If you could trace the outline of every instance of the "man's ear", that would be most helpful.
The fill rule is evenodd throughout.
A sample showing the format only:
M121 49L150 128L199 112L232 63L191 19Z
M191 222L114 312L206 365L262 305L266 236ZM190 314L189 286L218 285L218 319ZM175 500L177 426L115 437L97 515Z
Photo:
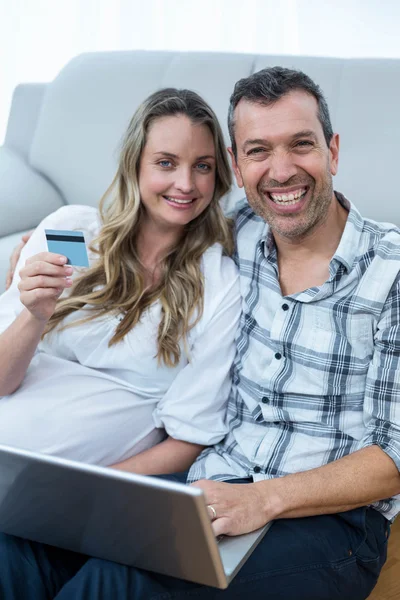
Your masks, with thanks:
M239 169L237 163L235 156L233 152L232 147L228 147L227 149L229 154L231 158L232 167L234 172L238 187L243 188L244 186L241 174Z
M339 134L335 133L332 137L329 147L330 157L330 171L332 175L336 175L338 171L339 153Z

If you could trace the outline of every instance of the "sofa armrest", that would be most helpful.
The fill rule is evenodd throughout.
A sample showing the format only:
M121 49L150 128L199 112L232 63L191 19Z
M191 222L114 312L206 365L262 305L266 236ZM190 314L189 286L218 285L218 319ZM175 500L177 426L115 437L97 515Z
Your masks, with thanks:
M42 103L43 97L47 87L46 83L34 83L30 84L21 84L16 87L13 94L4 145L18 153L27 159L36 127Z
M61 195L46 179L28 165L18 154L3 146L0 151L0 237L35 227L45 216L64 205Z

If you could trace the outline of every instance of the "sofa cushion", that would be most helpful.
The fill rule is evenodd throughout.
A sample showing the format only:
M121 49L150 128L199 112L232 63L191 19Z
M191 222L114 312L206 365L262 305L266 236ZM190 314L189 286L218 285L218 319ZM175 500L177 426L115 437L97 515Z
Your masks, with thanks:
M34 227L48 214L64 204L60 194L46 179L36 172L17 154L5 147L0 147L0 179L1 183L0 190L0 237Z
M54 181L68 203L96 205L113 178L116 166L120 141L133 113L143 99L156 90L167 86L184 87L196 90L213 106L225 131L228 146L226 119L229 96L236 80L250 74L253 57L248 55L134 51L136 52L101 53L81 55L70 62L47 89L30 153L30 160L33 166Z

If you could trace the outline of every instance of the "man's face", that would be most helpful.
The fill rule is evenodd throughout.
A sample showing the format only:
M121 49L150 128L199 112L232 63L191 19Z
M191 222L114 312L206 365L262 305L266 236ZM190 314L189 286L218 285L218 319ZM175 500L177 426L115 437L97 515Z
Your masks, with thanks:
M293 91L283 97L274 104L267 106L244 100L240 101L235 110L235 138L237 146L237 160L230 151L238 185L245 188L248 201L255 212L269 224L275 236L293 240L303 239L325 220L334 198L333 192L332 177L337 172L339 135L334 135L328 149L324 136L322 127L317 115L318 106L315 97L303 91Z

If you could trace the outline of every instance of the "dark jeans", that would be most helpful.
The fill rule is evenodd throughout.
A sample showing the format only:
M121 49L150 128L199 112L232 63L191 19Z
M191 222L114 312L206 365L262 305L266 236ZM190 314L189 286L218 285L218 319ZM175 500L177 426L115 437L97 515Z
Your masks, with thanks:
M389 522L374 509L364 507L344 513L294 519L277 520L226 590L219 590L93 558L7 535L0 533L0 599L5 600L165 600L172 599L210 600L214 599L289 600L365 600L373 589L385 560L390 529Z

